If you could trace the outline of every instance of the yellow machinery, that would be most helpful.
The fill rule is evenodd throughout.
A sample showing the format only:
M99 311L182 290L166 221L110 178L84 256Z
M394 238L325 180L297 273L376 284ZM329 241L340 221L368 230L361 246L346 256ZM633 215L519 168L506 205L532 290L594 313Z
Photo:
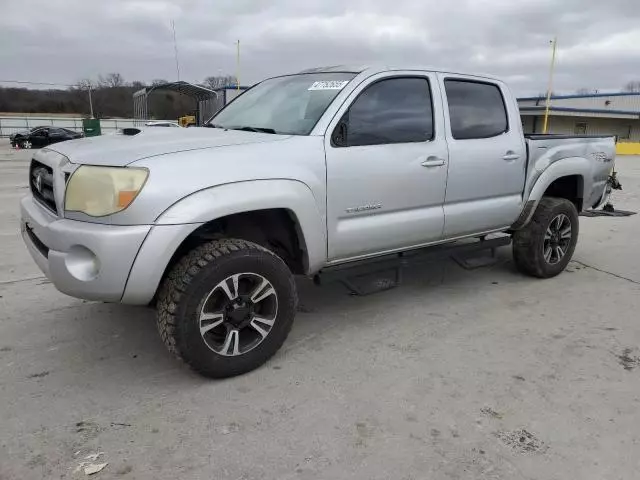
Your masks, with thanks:
M183 127L188 127L197 125L196 124L196 116L192 115L187 115L179 118L178 121L179 125Z

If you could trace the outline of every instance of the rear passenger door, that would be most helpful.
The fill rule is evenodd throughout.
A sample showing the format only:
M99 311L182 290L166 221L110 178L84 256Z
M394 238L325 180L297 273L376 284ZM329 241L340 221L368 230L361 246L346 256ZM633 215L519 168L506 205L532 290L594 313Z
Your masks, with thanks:
M440 73L439 78L444 100L447 142L449 150L448 180L444 208L445 218L444 237L448 239L506 228L516 220L522 208L526 160L526 149L517 105L504 84L473 77L455 76Z

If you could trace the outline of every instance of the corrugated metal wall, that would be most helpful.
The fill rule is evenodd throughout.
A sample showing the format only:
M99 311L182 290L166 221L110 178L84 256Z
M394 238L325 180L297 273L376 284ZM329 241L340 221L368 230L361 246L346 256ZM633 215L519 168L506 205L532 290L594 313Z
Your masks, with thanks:
M595 135L616 135L621 139L628 139L634 141L640 141L640 130L638 127L638 121L634 122L616 119L590 118L551 117L550 122L549 131L553 133L578 134Z
M549 116L548 133L567 134L572 135L576 134L597 135L617 135L621 141L626 140L636 142L640 142L640 121L636 120L614 119L586 117L554 116ZM524 133L542 133L543 123L543 117L540 116L535 124L536 127L534 132L534 116L522 116Z
M552 98L550 106L557 107L604 110L615 110L632 111L640 113L640 94L625 94L623 95L603 95L579 97L573 97L565 98L561 97ZM537 100L524 99L518 102L520 106L526 106L545 105L545 97Z
M552 105L558 107L564 107L586 109L619 110L628 111L636 111L640 113L640 95L629 95L627 96L616 96L596 97L578 98L556 99L552 100Z

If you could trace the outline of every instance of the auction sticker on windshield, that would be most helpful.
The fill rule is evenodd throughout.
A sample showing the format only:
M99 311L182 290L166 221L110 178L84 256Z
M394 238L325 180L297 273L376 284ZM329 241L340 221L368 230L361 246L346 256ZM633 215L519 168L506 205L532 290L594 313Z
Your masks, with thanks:
M308 89L309 91L314 90L340 90L346 86L350 81L315 81Z

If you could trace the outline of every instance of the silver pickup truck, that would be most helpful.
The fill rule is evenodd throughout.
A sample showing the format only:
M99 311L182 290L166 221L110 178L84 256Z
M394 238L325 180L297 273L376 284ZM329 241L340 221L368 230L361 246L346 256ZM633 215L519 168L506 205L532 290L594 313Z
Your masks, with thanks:
M234 100L208 122L208 128L123 130L120 134L60 143L35 152L29 169L30 194L21 200L23 238L36 263L60 291L79 298L157 307L159 331L168 348L204 376L221 377L240 374L260 366L280 348L291 329L297 306L295 275L315 276L333 268L397 255L503 231L512 238L515 263L522 272L540 278L552 277L563 271L575 250L578 234L578 212L603 205L609 192L608 181L614 165L614 137L523 136L517 102L503 81L489 77L420 69L329 67L264 80Z

